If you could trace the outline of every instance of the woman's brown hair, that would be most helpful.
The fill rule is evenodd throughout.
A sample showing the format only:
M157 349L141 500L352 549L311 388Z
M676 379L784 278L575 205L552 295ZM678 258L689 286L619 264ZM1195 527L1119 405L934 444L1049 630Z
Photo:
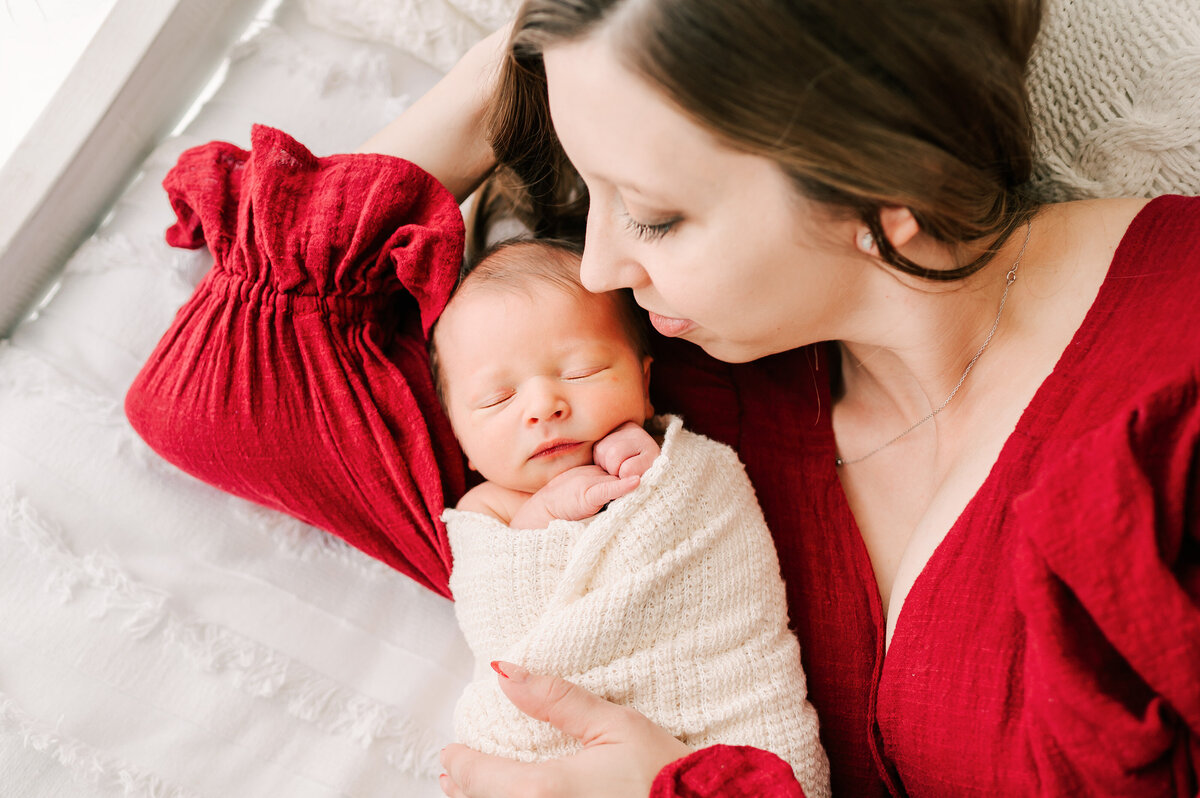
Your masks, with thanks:
M1038 209L1025 187L1032 169L1032 130L1023 74L1041 18L1040 0L527 0L519 13L490 121L492 145L503 168L477 205L480 219L516 198L514 214L537 234L581 238L588 197L555 138L549 115L542 52L553 44L574 41L606 27L627 67L664 91L684 112L736 149L765 156L779 163L803 195L862 220L875 237L881 258L901 271L940 281L962 278L984 266L997 248ZM891 205L909 208L924 232L945 243L985 241L991 246L977 259L950 270L928 270L894 251L881 226L880 210ZM480 223L472 237L481 240Z

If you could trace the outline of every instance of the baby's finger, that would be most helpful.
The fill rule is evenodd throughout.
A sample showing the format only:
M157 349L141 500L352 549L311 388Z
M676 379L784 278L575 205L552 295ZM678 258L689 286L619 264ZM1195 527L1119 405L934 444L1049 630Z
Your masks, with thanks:
M584 493L584 500L598 511L610 502L633 491L639 483L641 477L631 476L625 478L604 480L589 486Z
M641 476L650 468L657 456L657 452L651 451L642 451L624 460L620 464L616 475L622 478L633 476Z
M596 444L593 451L593 459L594 463L608 473L614 476L619 476L619 468L624 461L631 453L629 452L610 436Z

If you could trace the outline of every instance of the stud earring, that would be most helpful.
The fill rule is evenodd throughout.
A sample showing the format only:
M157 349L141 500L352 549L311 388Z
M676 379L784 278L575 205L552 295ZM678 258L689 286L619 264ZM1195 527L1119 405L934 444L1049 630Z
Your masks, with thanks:
M866 231L860 236L859 243L860 249L865 253L870 254L874 246L875 241L870 231Z

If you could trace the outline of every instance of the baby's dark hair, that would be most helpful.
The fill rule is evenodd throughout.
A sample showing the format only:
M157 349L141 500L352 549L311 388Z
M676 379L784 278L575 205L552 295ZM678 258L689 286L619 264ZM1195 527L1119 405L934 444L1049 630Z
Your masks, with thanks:
M589 295L580 278L581 248L572 242L556 239L510 239L493 245L465 264L446 308L450 308L455 298L467 291L482 288L513 292L528 291L532 284L549 285L570 295ZM617 309L623 330L640 358L650 354L649 327L645 313L636 303L630 290L622 289L609 294ZM435 388L444 408L446 400L436 343L437 323L429 335L430 364Z

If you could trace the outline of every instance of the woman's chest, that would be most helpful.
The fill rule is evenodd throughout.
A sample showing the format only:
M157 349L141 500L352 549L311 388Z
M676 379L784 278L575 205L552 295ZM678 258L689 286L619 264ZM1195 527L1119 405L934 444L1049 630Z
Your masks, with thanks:
M964 524L966 512L987 514L997 498L988 481L1019 417L1017 413L994 412L990 425L974 424L976 434L949 465L937 466L937 435L933 427L914 433L913 439L901 442L868 461L839 468L839 475L846 501L864 545L879 592L885 624L885 647L889 647L903 613L908 596L947 536L971 534L969 529L955 530Z
M895 639L881 665L874 714L880 755L900 777L908 794L925 796L1023 794L1029 786L1025 781L1032 770L1022 724L1025 706L1024 666L1027 635L1013 580L1013 561L1017 545L999 524L985 540L954 536L943 542L909 591Z

